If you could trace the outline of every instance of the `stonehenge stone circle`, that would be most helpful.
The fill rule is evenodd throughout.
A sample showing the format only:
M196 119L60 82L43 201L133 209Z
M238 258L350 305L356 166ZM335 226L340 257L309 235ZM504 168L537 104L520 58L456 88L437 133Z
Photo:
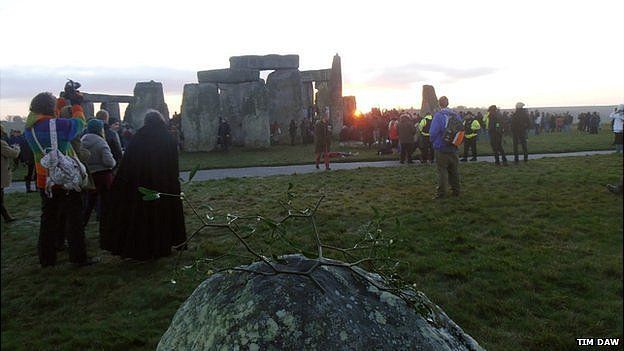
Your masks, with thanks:
M287 128L292 118L299 125L303 117L311 117L310 112L329 110L333 128L335 134L339 133L342 126L342 79L339 55L334 56L331 69L299 71L299 55L246 55L230 57L230 68L205 70L197 72L198 84L213 84L216 90L216 98L203 100L197 98L197 88L188 85L184 88L182 121L187 118L193 122L182 123L182 131L185 137L185 151L210 151L214 149L214 143L204 141L200 143L200 139L211 140L216 137L219 118L228 119L231 131L233 145L255 148L263 148L270 145L270 124L276 122L280 125L282 132L280 143L288 140ZM214 125L204 121L206 111L211 111L209 115L215 114L217 123L213 129L197 129L196 121L202 121L202 128ZM126 115L134 116L137 108L138 96L137 100L127 108ZM266 83L260 78L260 71L273 70L268 76ZM198 106L216 101L217 106ZM204 118L197 115L204 110Z

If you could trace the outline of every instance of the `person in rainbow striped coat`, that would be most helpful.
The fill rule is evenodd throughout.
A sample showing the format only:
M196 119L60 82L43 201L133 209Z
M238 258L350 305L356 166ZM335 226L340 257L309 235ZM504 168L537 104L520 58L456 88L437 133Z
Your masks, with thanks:
M55 266L56 262L56 239L60 231L66 231L69 249L69 261L77 266L85 266L95 262L87 257L86 250L84 229L82 225L82 200L80 192L64 189L58 186L53 187L51 197L47 196L44 190L46 186L47 172L40 162L46 150L51 147L50 120L55 119L59 152L75 157L76 153L71 146L71 140L79 137L85 128L85 121L84 112L81 105L83 99L81 94L75 90L65 94L65 98L58 99L48 92L40 93L33 98L30 105L30 112L27 118L25 129L25 138L33 152L37 174L37 187L41 195L42 212L41 216L38 243L38 254L41 267ZM67 104L71 104L72 118L58 118L61 109Z

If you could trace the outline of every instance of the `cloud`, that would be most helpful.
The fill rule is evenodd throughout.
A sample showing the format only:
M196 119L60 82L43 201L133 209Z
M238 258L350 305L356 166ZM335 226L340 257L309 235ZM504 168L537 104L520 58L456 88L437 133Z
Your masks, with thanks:
M385 68L379 70L371 70L367 77L363 78L366 85L385 88L400 89L409 89L411 85L418 83L431 82L452 83L461 80L478 77L494 73L497 69L493 67L485 67L459 68L435 64L413 63L405 65Z
M28 99L42 91L49 91L57 95L62 89L68 78L80 82L82 86L81 90L86 92L95 93L132 95L134 87L137 82L154 80L163 83L164 93L171 93L182 94L183 84L197 82L196 70L185 70L167 67L77 67L45 67L21 66L0 67L0 99Z

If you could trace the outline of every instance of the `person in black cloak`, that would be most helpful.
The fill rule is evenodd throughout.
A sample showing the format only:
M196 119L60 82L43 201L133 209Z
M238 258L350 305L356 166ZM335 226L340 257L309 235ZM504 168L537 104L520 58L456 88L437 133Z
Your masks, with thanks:
M176 143L169 133L163 117L158 111L151 110L146 113L143 126L132 138L124 154L112 185L108 200L109 208L102 220L100 243L102 248L122 257L140 260L147 260L170 255L172 246L183 244L186 239L185 223L181 199L177 197L164 196L152 201L144 201L138 189L142 187L164 193L173 194L180 194L178 154Z

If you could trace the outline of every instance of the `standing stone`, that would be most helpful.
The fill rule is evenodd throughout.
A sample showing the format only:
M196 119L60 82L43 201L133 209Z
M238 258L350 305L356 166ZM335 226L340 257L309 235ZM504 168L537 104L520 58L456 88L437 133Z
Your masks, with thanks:
M220 110L218 89L216 84L206 83L200 84L185 84L183 92L183 98L181 110L181 117L182 131L184 135L184 146L186 151L210 151L214 149L216 145L218 128L219 124Z
M265 84L262 80L261 82L251 84L250 94L244 97L241 103L241 114L243 117L242 122L244 141L244 146L250 148L268 148L270 145L270 128L267 101L267 93Z
M300 72L294 68L287 70L277 70L271 73L267 78L268 104L268 108L270 123L276 122L279 124L282 131L280 142L287 142L289 138L287 130L291 119L295 119L297 126L303 117L302 86Z
M169 113L168 108L164 100L164 96L162 83L153 81L148 82L137 82L134 89L134 102L129 104L128 108L132 113L124 116L124 121L130 123L133 127L137 129L143 126L143 121L145 114L150 108L159 111L168 121L169 117Z
M428 113L434 113L440 110L438 99L436 95L434 87L430 85L423 85L422 96L422 101L420 113L423 116Z
M303 108L307 110L308 109L314 106L314 90L313 83L311 80L310 82L306 82L302 83L302 100Z
M221 114L223 118L227 119L230 125L233 145L260 148L269 146L270 142L270 132L266 99L266 88L263 80L258 81L238 84L219 84L220 94Z
M93 118L95 114L94 107L94 103L92 102L82 102L81 106L82 106L84 114L85 114L85 118L90 119L88 118Z
M330 106L330 93L329 86L328 82L322 81L324 82L315 82L315 87L317 91L315 99L316 109L320 113Z
M337 53L333 59L329 84L330 94L330 119L334 136L338 136L343 126L343 110L342 87L341 61L340 57Z
M100 109L105 110L109 113L109 118L115 118L119 120L121 120L119 103L115 102L102 102L100 105Z

